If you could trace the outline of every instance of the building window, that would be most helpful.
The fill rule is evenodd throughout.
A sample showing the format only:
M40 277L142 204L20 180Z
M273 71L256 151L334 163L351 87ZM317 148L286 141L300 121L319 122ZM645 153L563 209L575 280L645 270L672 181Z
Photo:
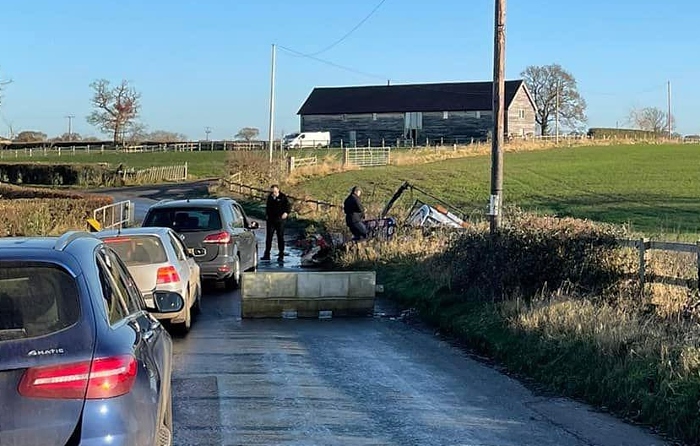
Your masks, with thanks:
M469 118L478 118L477 112L473 111L467 111L466 113L466 117Z
M480 111L476 111L475 113L475 117L478 119L481 119L481 113Z
M347 117L346 118L346 114L342 114L341 116L341 120L344 121L346 121Z
M375 121L377 120L377 113L372 113L372 120Z
M442 119L445 120L449 118L449 112L447 111L443 111L443 114Z
M492 111L481 111L480 113L482 117L491 117L492 115Z
M518 109L518 118L521 119L525 119L525 111L524 109L520 109L519 111Z

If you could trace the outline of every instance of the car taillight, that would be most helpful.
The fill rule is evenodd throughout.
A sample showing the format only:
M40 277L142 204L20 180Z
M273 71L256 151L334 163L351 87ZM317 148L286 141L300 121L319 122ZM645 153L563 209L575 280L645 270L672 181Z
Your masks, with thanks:
M174 266L169 266L167 267L162 267L157 270L157 284L165 284L172 283L180 281L180 277Z
M219 232L221 233L212 234L206 237L203 241L203 243L216 244L229 244L231 240L231 235L227 232Z
M60 399L103 399L117 397L128 393L133 386L137 372L137 361L132 355L101 358L90 361L45 367L30 368L24 373L18 389L21 396L33 398Z

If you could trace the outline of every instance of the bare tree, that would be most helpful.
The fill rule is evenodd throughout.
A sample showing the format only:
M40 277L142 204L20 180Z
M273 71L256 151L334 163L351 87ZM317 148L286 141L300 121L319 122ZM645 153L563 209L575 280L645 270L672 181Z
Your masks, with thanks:
M250 141L253 140L258 137L260 132L259 129L250 127L244 127L235 135L236 139L242 139L246 141Z
M39 131L20 131L14 139L15 142L42 142L47 140L47 134Z
M557 64L542 66L529 66L521 74L531 94L536 106L536 122L540 127L542 136L550 133L550 129L556 118L558 100L559 120L563 126L573 130L579 129L587 120L585 112L587 106L585 101L578 91L577 83L573 75Z
M62 142L81 141L82 139L81 135L75 132L71 132L70 134L66 132L59 136L50 139L50 141L55 142Z
M120 84L110 88L109 81L102 79L94 82L90 85L94 92L91 102L95 109L87 118L88 123L95 126L101 131L112 135L115 144L119 143L120 139L124 140L125 132L135 120L138 115L140 104L140 95L126 80L122 80Z
M648 131L658 135L668 131L669 118L667 113L656 107L648 107L640 109L633 109L631 110L628 118L631 125L642 130ZM671 129L675 129L675 118L671 115L670 117Z
M181 142L187 140L187 136L180 133L161 130L155 130L145 135L145 139L152 142L168 143L175 142Z

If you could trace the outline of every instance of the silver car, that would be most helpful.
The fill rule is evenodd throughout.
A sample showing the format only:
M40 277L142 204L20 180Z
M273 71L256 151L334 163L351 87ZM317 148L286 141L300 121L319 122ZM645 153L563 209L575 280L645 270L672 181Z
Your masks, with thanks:
M119 255L133 277L147 304L152 307L154 291L173 291L184 297L185 304L182 310L176 313L153 313L158 320L169 320L178 331L188 332L192 322L192 315L200 311L201 293L200 267L177 234L170 228L148 227L101 231L94 234Z

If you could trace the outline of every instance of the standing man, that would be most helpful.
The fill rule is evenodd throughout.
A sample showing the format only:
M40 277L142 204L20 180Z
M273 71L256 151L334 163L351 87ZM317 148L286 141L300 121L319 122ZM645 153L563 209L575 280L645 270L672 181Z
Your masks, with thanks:
M367 238L368 231L363 222L365 215L365 211L360 199L363 190L358 186L354 186L351 191L350 195L346 199L343 206L346 217L346 223L353 235L353 240L358 240Z
M261 260L270 260L270 254L273 236L276 234L278 246L278 260L282 261L284 258L285 243L284 238L284 223L288 216L291 210L291 206L287 196L280 192L279 186L275 184L271 186L271 191L266 202L266 242L264 254Z

